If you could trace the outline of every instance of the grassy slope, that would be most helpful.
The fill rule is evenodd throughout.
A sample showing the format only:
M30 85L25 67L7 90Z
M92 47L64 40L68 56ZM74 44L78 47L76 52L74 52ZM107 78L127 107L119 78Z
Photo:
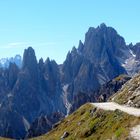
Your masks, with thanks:
M12 139L4 138L0 137L0 140L10 140Z
M70 135L64 140L105 140L107 139L124 140L129 136L130 128L138 124L140 124L140 118L139 118L132 116L129 115L118 110L114 111L115 112L110 111L106 111L98 109L91 115L90 110L93 110L94 108L92 105L88 104L86 104L78 109L78 110L63 120L62 121L58 126L47 134L40 137L34 138L32 139L35 140L59 140L65 131L69 132Z

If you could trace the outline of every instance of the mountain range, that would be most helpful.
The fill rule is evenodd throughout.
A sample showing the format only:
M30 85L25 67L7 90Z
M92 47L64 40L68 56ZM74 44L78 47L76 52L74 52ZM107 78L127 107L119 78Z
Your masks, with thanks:
M0 68L8 68L9 67L10 63L15 63L20 69L22 65L22 59L20 55L16 55L15 57L5 58L1 58L0 61Z
M115 29L107 26L103 23L96 28L90 27L86 34L84 43L80 40L78 48L74 47L69 51L63 64L59 65L53 60L47 58L45 61L41 58L38 63L37 61L34 49L30 47L24 51L21 68L14 63L9 63L9 66L0 69L0 136L18 139L28 137L34 137L45 133L52 129L53 125L60 120L74 111L79 107L87 102L97 102L101 96L105 95L107 99L121 88L123 84L130 80L130 76L135 75L140 69L140 43L127 45L123 37L119 35ZM121 75L129 75L120 77L113 81L113 79Z

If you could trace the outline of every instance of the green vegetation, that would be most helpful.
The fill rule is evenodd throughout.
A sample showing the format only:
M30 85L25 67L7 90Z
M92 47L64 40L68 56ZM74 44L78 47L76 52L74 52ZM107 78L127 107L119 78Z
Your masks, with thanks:
M64 139L66 140L108 140L106 139L115 140L124 140L128 138L130 130L130 128L140 123L140 118L135 117L127 114L118 110L112 111L106 111L99 109L97 109L90 104L86 104L78 109L78 110L63 120L61 122L58 126L51 131L45 135L35 138L31 139L34 140L60 140L61 136L63 136L64 132L68 132L69 134L67 138Z
M122 74L120 75L114 79L112 80L117 81L118 81L122 80L127 77L130 77L128 75Z
M11 140L11 139L0 137L0 140Z

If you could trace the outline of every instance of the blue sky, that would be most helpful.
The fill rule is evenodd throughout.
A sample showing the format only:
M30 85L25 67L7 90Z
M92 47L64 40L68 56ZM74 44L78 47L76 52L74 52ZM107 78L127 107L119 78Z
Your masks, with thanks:
M140 9L139 11L140 4L140 0L0 0L0 58L13 56L16 54L23 54L24 49L28 47L28 46L32 46L35 50L38 58L42 57L45 59L49 57L56 60L58 63L62 63L64 60L68 51L74 46L78 46L79 39L80 40L84 41L84 36L86 32L90 26L97 27L100 23L105 22L109 26L115 27L119 34L123 36L127 43L133 42L134 43L140 41Z

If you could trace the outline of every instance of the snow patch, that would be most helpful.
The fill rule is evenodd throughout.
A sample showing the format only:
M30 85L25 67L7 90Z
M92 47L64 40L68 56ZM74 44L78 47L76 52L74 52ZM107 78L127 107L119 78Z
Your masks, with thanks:
M1 60L0 58L0 62L3 66L8 60L7 58L2 58Z
M100 85L102 85L107 81L105 77L103 75L99 74L97 74L98 82L99 80Z
M131 137L137 140L140 140L140 125L136 125L138 126L133 127L130 133L130 137Z
M68 88L68 86L70 85L67 84L63 86L63 91L64 99L64 103L67 110L67 112L66 116L68 116L70 111L71 106L72 106L68 100L68 96L67 98L68 94L68 90L67 92Z
M136 56L131 49L130 51L129 49L130 54L134 57L136 57Z
M136 59L135 61L136 55L131 51L133 50L129 50L129 51L131 55L131 56L122 63L122 67L124 67L126 69L127 73L131 75L132 72L134 67L135 67L135 66L137 62Z
M7 96L9 98L13 96L10 92Z
M28 131L30 127L30 125L28 121L27 122L27 118L26 120L24 116L23 119L23 123L26 131Z

